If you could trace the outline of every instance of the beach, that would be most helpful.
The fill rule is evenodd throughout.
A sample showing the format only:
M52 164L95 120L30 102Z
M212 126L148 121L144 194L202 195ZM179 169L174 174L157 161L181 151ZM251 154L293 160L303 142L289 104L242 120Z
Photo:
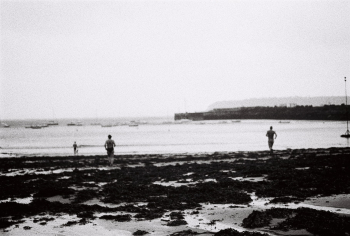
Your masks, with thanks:
M0 2L1 57L0 98L0 236L87 236L103 235L132 236L137 235L166 236L350 236L350 176L349 85L350 1L339 0L327 1L212 1L154 0L48 1L5 0ZM106 157L114 153L114 163Z
M108 166L106 157L101 155L91 156L75 156L0 158L1 193L0 198L1 219L0 224L2 235L171 235L344 235L348 235L350 231L350 148L319 148L317 149L296 149L276 150L272 156L266 151L219 152L190 154L132 154L116 156L114 166Z

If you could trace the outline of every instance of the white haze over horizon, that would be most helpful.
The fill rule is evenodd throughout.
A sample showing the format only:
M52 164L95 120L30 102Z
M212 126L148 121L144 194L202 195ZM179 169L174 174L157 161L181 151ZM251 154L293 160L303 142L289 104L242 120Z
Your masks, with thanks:
M241 0L120 0L112 1L70 0L62 1L0 0L0 51L1 60L0 119L92 117L171 116L176 112L193 112L206 110L208 106L218 101L240 100L255 98L306 96L344 96L344 77L350 77L350 1L329 0L325 1L315 0Z

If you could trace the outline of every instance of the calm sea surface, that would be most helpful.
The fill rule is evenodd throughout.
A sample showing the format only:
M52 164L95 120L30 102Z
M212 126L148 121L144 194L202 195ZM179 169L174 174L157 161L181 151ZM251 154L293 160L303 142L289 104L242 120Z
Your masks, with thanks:
M84 126L66 126L71 120L58 120L59 125L40 129L25 128L25 125L45 122L47 121L5 121L12 127L0 129L0 157L16 156L73 155L73 144L75 140L79 147L79 155L105 155L105 150L103 146L108 134L112 135L117 145L115 152L117 154L185 153L209 152L222 151L255 151L268 149L266 132L272 125L278 136L273 147L277 149L349 147L349 140L340 137L346 130L346 122L340 121L290 121L290 123L279 123L279 120L242 120L236 123L229 120L205 121L194 121L182 123L176 123L169 118L146 118L141 120L139 126L133 127L126 125L120 125L124 122L130 123L130 119L107 119L97 121L103 124L119 124L119 126L107 127L101 127L101 125L91 125L95 120L81 120Z

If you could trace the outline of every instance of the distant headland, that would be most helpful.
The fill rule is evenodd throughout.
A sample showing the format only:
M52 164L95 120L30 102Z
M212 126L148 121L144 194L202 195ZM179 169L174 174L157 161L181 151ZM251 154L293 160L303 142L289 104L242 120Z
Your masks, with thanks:
M177 120L185 119L194 120L207 120L230 119L268 119L291 120L347 120L347 111L350 111L350 108L345 106L345 97L339 97L297 97L275 98L249 99L238 101L225 101L217 102L209 106L209 110L204 112L184 113L176 113L174 117Z
M207 111L220 108L227 108L248 107L252 107L261 106L265 107L284 106L296 106L294 105L303 106L321 106L328 105L332 104L337 105L345 104L345 96L329 96L307 97L303 97L295 96L293 97L284 97L276 98L278 97L260 98L253 98L249 99L237 100L219 101L212 104L208 107ZM349 98L348 96L348 101L350 101Z

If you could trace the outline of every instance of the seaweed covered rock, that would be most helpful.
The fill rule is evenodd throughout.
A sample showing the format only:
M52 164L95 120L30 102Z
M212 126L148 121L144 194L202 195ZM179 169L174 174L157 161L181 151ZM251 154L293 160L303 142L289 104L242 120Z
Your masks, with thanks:
M0 229L3 229L9 227L9 226L25 222L24 220L18 220L20 221L15 220L11 220L2 218L0 218Z
M82 218L89 218L93 219L95 218L94 216L94 212L90 211L86 211L78 213L77 212L77 217Z
M137 231L132 234L135 235L141 235L150 234L146 231L142 230L137 230Z
M86 189L78 191L75 197L74 202L77 203L82 203L86 201L90 200L94 198L98 198L99 196L99 191L98 191L91 189Z
M324 236L331 236L350 235L350 217L343 216L333 213L326 211L321 211L308 208L289 209L277 208L272 208L263 212L253 211L248 217L243 220L242 227L252 228L256 228L266 226L268 226L271 219L274 218L284 219L275 226L270 229L275 230L280 230L284 231L295 230L299 230L303 229L315 235Z
M238 231L231 228L227 229L225 229L218 232L213 235L216 236L268 236L268 234L256 232L247 232L249 231L238 232Z
M184 219L184 217L182 213L180 212L171 212L170 214L170 218L173 220L180 220Z
M74 190L67 187L58 187L54 185L45 185L41 187L38 192L34 194L34 197L38 198L41 197L50 197L59 195L63 195L65 196L70 195L75 193L75 191Z
M176 232L172 234L169 235L171 236L190 236L197 235L200 233L191 230L189 229L190 230L179 231L181 232Z
M150 220L162 217L165 211L160 209L142 209L141 212L135 215L135 218L141 219Z
M169 221L167 224L167 226L174 226L185 225L188 223L184 220L172 220L174 221Z
M66 227L67 227L75 225L79 223L79 221L69 221L61 226Z
M284 221L279 223L274 229L280 230L299 229L305 229L309 232L316 235L323 236L331 236L350 235L350 217L346 217L342 216L326 211L320 211L312 209L306 208L298 208L295 212L296 214L292 217L288 218Z
M269 203L275 204L282 203L284 204L292 202L299 202L304 200L302 198L292 197L285 196L283 197L279 197L272 199Z
M272 219L271 215L270 215L265 212L256 211L254 210L248 217L243 220L242 226L246 228L257 228L267 226L271 223L270 222Z
M266 212L269 215L273 218L279 219L292 217L293 215L294 210L293 209L281 208L270 208L272 209L267 209Z
M89 221L84 218L83 218L78 221L69 221L65 224L61 225L64 227L65 226L67 227L72 226L77 224L82 225L84 225L91 222Z
M120 222L126 222L131 221L131 215L127 214L125 215L102 215L100 218L100 219L113 220Z

